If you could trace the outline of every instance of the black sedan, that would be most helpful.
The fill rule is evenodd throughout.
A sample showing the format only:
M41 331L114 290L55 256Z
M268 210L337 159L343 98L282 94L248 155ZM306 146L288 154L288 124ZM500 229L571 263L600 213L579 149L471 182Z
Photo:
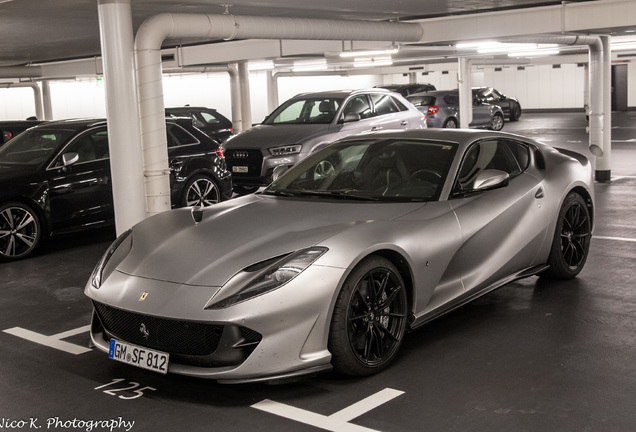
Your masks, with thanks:
M114 224L114 217L107 126L104 120L87 119L46 123L27 130L0 148L0 260L14 260L30 256L43 240L53 235ZM171 176L171 195L173 207L198 205L205 206L230 198L232 189L231 174L226 168L223 152L219 144L194 127L189 119L168 119L166 123Z
M506 117L511 121L516 121L520 118L522 111L520 103L516 98L508 96L491 87L476 87L472 89L473 96L485 103L493 105L497 105L501 107Z

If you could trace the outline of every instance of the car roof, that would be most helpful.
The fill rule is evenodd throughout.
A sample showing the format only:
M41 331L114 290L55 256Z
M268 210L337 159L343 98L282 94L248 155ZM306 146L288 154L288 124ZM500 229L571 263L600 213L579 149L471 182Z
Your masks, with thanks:
M296 95L290 99L302 98L306 98L311 96L320 97L327 98L325 97L338 98L345 98L351 95L357 94L359 93L363 94L368 93L383 93L390 94L395 93L383 88L369 88L371 89L343 90L333 90L327 91L311 92L301 93Z

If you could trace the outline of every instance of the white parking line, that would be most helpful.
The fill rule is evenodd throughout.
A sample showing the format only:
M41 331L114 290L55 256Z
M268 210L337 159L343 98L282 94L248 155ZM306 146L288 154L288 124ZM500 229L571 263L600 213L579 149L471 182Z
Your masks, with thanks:
M267 399L253 405L251 407L302 423L314 426L332 432L378 432L372 429L350 423L349 421L387 402L404 393L403 391L387 388L329 416L326 416L309 411L273 401Z
M39 344L60 350L71 354L78 355L91 351L92 349L63 341L62 339L81 333L86 332L90 329L90 325L85 326L57 334L52 336L48 336L37 333L20 327L16 327L4 330L4 332Z
M601 236L595 236L591 237L594 239L607 240L615 241L632 242L636 242L636 239L630 238L615 237Z

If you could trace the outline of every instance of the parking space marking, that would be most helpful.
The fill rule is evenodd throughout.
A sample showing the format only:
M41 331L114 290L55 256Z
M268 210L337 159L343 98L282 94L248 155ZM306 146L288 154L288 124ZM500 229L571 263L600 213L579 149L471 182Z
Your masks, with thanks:
M636 239L630 238L615 237L601 236L595 236L591 237L594 239L607 240L617 241L630 242L636 242Z
M267 399L251 406L263 411L326 430L333 432L378 432L372 429L350 423L349 421L399 396L405 392L388 388L347 407L329 416L326 416L309 411L273 401Z
M60 350L72 354L77 355L92 351L91 348L81 346L61 340L90 330L90 324L79 328L56 334L52 336L48 336L19 327L16 327L4 330L4 332L39 344Z

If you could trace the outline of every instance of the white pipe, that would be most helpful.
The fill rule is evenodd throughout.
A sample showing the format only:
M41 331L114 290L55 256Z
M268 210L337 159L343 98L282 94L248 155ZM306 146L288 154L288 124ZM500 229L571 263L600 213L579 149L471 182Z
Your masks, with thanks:
M37 119L42 120L46 118L43 116L42 101L42 91L40 87L36 83L32 82L21 82L17 83L12 83L0 84L0 88L32 88L34 95L34 105Z
M144 180L143 175L143 166L138 118L139 117L134 76L133 49L132 14L130 0L98 0L98 12L106 94L106 108L109 139L109 147L116 230L120 234L146 217ZM166 121L162 112L162 121Z
M164 40L170 38L202 38L231 40L238 39L352 40L379 41L414 42L421 39L423 32L421 24L385 22L346 21L330 20L223 15L174 14L165 13L151 17L140 26L135 41L141 127L141 137L144 151L145 173L147 177L146 190L149 215L170 209L170 203L156 198L167 194L169 190L169 177L165 130L163 92L161 78L161 45ZM247 118L242 121L247 124Z

